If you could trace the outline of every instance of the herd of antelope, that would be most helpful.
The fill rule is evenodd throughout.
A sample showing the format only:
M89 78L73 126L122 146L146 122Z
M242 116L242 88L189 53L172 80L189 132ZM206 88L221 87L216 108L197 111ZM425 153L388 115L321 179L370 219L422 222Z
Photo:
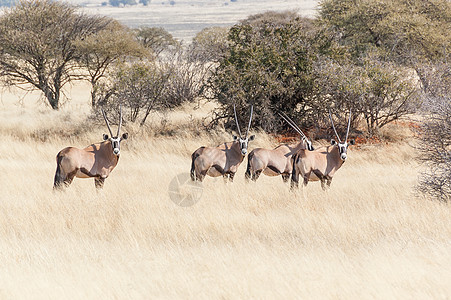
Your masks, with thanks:
M300 142L291 144L282 144L273 149L256 148L249 153L247 168L245 174L246 181L256 181L262 173L268 176L276 176L281 175L284 182L288 181L291 174L291 188L298 187L300 174L305 187L309 181L321 181L321 186L324 191L330 186L333 176L346 160L348 146L356 143L352 140L348 141L351 119L351 112L350 110L345 139L341 140L334 125L331 113L329 112L330 121L338 141L331 139L331 145L315 149L311 142L294 121L284 114L279 114L300 136ZM70 185L74 178L94 178L96 188L102 188L105 180L116 166L118 162L120 153L120 142L128 137L127 133L120 135L122 120L122 108L120 108L117 133L114 137L104 110L102 113L110 135L104 134L102 142L90 145L83 149L72 147L65 148L56 155L57 167L54 179L54 189L61 189ZM247 154L249 142L254 140L254 135L248 136L252 120L253 106L251 106L249 120L246 133L243 137L238 121L235 106L234 107L234 115L239 136L233 136L233 141L224 143L214 147L199 147L191 156L192 160L190 174L193 181L203 181L206 175L213 177L223 176L225 181L233 181L235 173Z

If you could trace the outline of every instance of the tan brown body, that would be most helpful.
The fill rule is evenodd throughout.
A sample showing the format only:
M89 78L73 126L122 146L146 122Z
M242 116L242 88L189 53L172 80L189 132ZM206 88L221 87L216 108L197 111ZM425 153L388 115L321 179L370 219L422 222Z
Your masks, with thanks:
M292 171L292 166L291 157L297 152L302 149L306 149L307 145L303 139L302 142L290 144L283 144L273 149L256 148L248 155L248 163L246 173L246 178L256 181L262 173L268 176L282 176L284 182L288 181L290 175Z
M299 180L299 176L302 176L304 186L308 185L308 181L321 181L321 186L324 190L330 186L332 179L337 170L341 167L347 158L348 145L353 145L356 143L353 139L348 142L348 137L351 120L351 109L349 112L348 124L345 137L343 141L340 138L334 125L331 112L329 112L330 121L338 141L332 140L330 146L322 147L313 151L300 150L294 155L292 160L293 164L291 187L298 186Z
M250 116L246 134L243 138L237 117L235 105L234 106L234 115L239 136L233 136L234 141L221 144L215 147L201 147L194 151L191 156L192 160L190 173L192 181L203 181L206 175L213 177L223 176L226 181L227 177L231 181L233 181L234 176L247 153L248 145L249 142L254 140L255 136L253 135L248 137L249 131L251 125L253 110L253 106L251 106L250 112Z
M240 142L235 141L233 142L224 143L215 147L201 147L192 154L192 162L191 175L192 179L202 181L206 175L213 177L223 176L226 177L233 181L234 176L243 160L245 156L241 152Z
M307 185L308 181L316 181L320 180L322 188L325 189L327 184L328 188L330 186L332 179L337 170L343 165L344 161L340 157L339 147L336 145L332 145L319 148L313 151L299 150L293 157L292 186L298 186L299 176L302 176L304 185Z
M122 122L122 107L120 107L119 124L116 136L113 136L108 120L105 113L102 108L102 113L111 136L111 137L106 134L103 135L104 141L99 143L93 144L83 149L72 147L66 147L58 153L56 158L57 162L57 167L54 179L54 189L58 189L69 186L75 177L82 178L95 178L95 187L102 188L105 180L116 166L119 160L120 148L120 142L128 138L128 133L120 134L120 130Z
M93 144L83 149L72 147L68 147L60 151L57 156L57 173L59 172L58 176L63 179L64 184L69 185L72 181L74 177L83 178L95 178L96 187L101 187L104 181L116 166L120 157L114 154L110 141L104 141L104 142Z

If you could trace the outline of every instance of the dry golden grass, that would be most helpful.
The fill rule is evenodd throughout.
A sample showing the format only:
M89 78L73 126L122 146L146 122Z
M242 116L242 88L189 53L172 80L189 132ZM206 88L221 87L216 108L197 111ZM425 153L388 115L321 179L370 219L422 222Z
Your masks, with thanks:
M451 297L451 211L450 206L415 197L413 188L420 168L414 160L415 152L407 142L400 144L364 146L350 151L348 162L337 172L328 194L322 191L319 183L309 183L306 200L300 192L292 193L280 178L261 177L257 183L246 184L244 180L245 162L240 169L233 184L224 184L222 179L205 178L203 197L193 206L185 208L175 205L169 198L167 190L170 181L176 174L189 172L190 154L200 145L212 145L230 138L227 132L198 136L187 131L173 137L154 136L151 128L128 127L130 138L122 144L122 154L119 164L106 181L104 190L96 193L93 179L76 179L66 192L52 193L52 182L56 166L55 157L58 151L69 145L80 147L100 141L105 125L85 127L83 123L88 112L89 90L82 86L74 94L76 99L57 113L36 105L36 95L28 95L23 105L17 107L14 93L3 95L0 112L0 270L0 299L76 299L227 298L394 299L446 299ZM170 115L171 126L186 126L190 114L198 119L210 109L208 105L193 113L186 107ZM251 147L273 146L275 141L270 137L259 132ZM150 123L159 126L158 116Z

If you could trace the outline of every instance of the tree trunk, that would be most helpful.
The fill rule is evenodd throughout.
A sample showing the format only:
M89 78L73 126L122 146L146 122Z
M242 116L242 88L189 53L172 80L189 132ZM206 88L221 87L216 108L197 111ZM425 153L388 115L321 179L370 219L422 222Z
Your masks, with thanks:
M59 109L59 95L56 95L56 93L52 91L52 89L46 84L43 86L39 87L42 91L47 99L52 109L57 110Z
M96 104L97 90L96 82L92 81L91 82L91 102L92 108L95 108Z
M59 110L59 103L58 98L54 97L53 95L49 95L47 98L52 108L52 109L57 110Z

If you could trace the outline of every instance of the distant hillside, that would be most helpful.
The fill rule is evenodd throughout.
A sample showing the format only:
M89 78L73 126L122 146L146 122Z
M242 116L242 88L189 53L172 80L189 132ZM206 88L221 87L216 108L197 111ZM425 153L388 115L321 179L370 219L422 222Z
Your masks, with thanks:
M138 5L122 7L101 6L101 3L108 0L73 0L70 2L83 6L83 10L89 13L109 16L118 20L130 27L148 26L157 27L163 27L172 34L175 38L190 42L196 33L207 27L218 26L229 26L234 24L250 15L272 10L273 11L286 11L284 10L296 11L305 16L314 16L318 2L317 0L282 0L278 1L270 0L198 0L194 1L186 0L178 0L172 1L166 0L152 1L148 6Z

